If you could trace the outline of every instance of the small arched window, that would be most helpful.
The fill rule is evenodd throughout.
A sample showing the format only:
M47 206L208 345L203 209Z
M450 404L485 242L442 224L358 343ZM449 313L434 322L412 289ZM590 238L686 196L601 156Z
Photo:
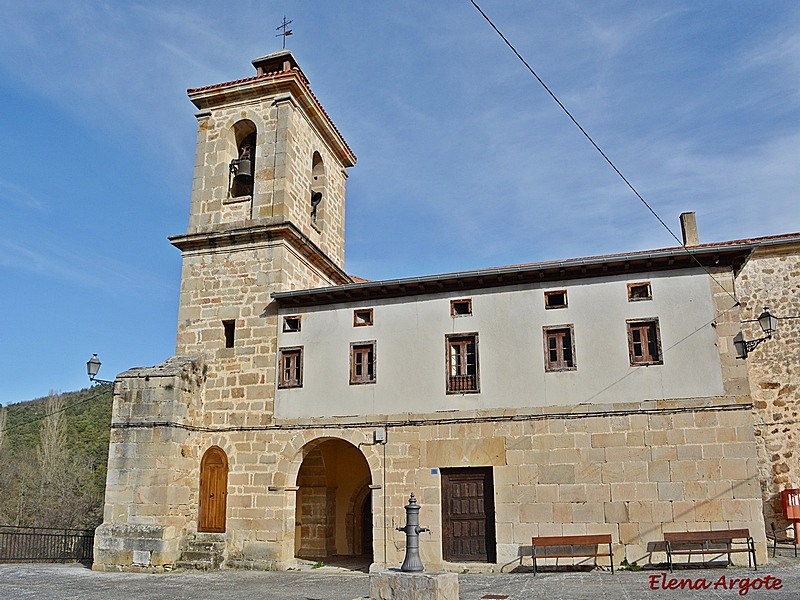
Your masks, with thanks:
M310 214L312 224L318 226L322 221L323 202L325 190L325 172L323 162L319 152L314 152L312 160L312 177L310 189L310 199L311 209Z
M247 120L243 120L236 123L233 128L235 136L237 156L230 162L230 178L229 189L231 197L252 196L256 162L256 128L254 122Z

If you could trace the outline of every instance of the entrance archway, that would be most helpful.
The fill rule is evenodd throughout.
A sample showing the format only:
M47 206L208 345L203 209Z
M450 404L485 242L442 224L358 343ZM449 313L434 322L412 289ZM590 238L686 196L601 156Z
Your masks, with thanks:
M295 555L300 558L311 560L329 559L335 556L372 556L371 476L368 464L363 454L357 447L341 439L327 438L309 443L303 450L304 457L297 476L297 486Z
M225 452L217 446L212 446L205 453L201 461L198 525L198 532L225 533L228 462Z

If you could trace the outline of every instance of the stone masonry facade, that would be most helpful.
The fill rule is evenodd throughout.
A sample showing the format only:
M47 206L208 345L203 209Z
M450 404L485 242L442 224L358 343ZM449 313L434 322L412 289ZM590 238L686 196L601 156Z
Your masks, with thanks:
M774 523L778 529L788 526L782 514L780 493L783 489L800 487L800 444L800 332L800 314L800 244L794 243L770 247L757 251L737 278L737 289L742 305L742 319L747 320L756 319L766 305L779 317L796 317L779 320L778 328L772 339L761 344L747 358L754 408L756 439L758 443L760 472L766 523ZM748 340L764 335L756 322L744 322L742 330Z
M371 529L373 569L402 563L405 539L395 528L405 523L404 505L413 490L422 505L420 522L432 531L419 544L427 568L456 571L477 566L444 561L441 468L492 467L497 562L480 567L491 571L524 558L533 535L612 534L615 561L664 562L664 532L748 527L756 542L759 562L766 561L765 519L777 519L777 492L800 479L795 453L798 430L798 321L783 320L777 334L744 361L737 358L733 340L745 321L758 315L766 290L777 315L800 315L798 247L757 252L734 281L733 268L711 268L710 290L723 388L720 396L516 409L467 410L292 419L275 419L279 315L275 292L346 285L354 281L343 271L345 169L356 164L354 155L310 90L307 79L288 51L255 60L258 76L188 91L198 111L197 153L188 231L170 240L184 254L176 355L157 367L132 369L116 377L104 520L96 533L94 569L158 571L178 562L194 540L221 543L222 565L265 569L294 567L298 557L366 552L363 528ZM228 465L223 532L213 536L198 530L202 459L213 446L225 452ZM339 492L326 474L322 445L330 441L347 445L345 469L360 469L349 506L337 506ZM229 181L241 134L254 129L257 135L253 195L231 196ZM311 219L310 186L325 190L315 219ZM344 513L348 520L346 536L325 525ZM365 522L355 520L366 495L372 496ZM325 166L322 184L311 172L319 160ZM749 340L758 332L744 328Z
M409 488L416 491L422 505L421 522L432 531L421 539L421 555L428 568L458 570L476 565L444 564L441 547L441 499L439 479L432 469L470 465L493 467L498 563L491 570L518 559L535 535L612 534L616 561L662 562L664 532L749 527L756 538L760 562L766 559L758 475L759 467L750 405L729 403L723 398L570 408L562 411L508 411L442 419L442 415L395 415L360 423L286 424L254 428L221 427L217 432L192 424L203 420L191 386L202 383L202 360L184 361L179 372L167 375L137 369L121 375L116 407L129 406L128 429L114 429L105 525L98 530L97 569L114 569L133 564L133 550L151 552L142 568L157 569L178 560L185 542L196 534L200 458L211 445L223 448L230 460L225 565L258 568L287 568L294 564L297 478L309 445L318 440L341 439L362 449L373 483L373 548L375 564L392 566L402 562L405 538L393 528L404 523L404 505ZM121 530L113 522L137 522L136 536L117 543ZM375 426L386 427L386 446L371 443ZM172 426L152 425L168 417ZM128 468L140 472L126 480Z

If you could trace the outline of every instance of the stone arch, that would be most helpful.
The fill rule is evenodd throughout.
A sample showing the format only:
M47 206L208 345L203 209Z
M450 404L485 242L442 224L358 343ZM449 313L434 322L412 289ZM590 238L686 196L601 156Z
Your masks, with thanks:
M310 204L311 202L310 215L312 224L320 230L324 221L325 202L325 198L327 194L326 185L326 178L324 162L320 153L316 150L312 156L311 182L310 185Z
M353 554L360 555L372 555L372 547L371 543L366 548L365 539L365 528L372 529L372 516L370 479L364 479L356 488L352 494L348 508L346 521L348 541L348 546L353 549ZM365 503L369 502L368 510ZM369 520L366 516L367 511L369 515ZM371 534L368 536L371 541Z
M361 539L355 535L364 531L362 507L365 499L371 490L372 474L368 461L358 446L338 437L320 437L306 443L299 451L299 463L294 480L297 488L295 510L295 556L306 559L317 560L334 556L362 554ZM367 526L371 528L371 517Z
M290 487L296 485L297 475L304 457L303 451L307 448L313 447L312 444L317 444L329 439L340 439L360 449L367 462L374 481L377 474L381 472L381 460L377 450L380 446L375 446L367 433L356 429L327 431L323 430L308 430L295 436L285 447L276 466L274 484L281 487Z
M230 176L229 192L231 197L253 196L256 166L257 126L252 120L244 118L233 124L232 129L234 145L230 165Z

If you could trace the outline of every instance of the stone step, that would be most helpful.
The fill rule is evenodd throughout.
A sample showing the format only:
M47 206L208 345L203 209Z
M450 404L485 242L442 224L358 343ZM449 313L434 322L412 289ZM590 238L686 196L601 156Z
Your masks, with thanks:
M226 544L226 536L223 534L197 534L194 538L186 541L186 545L179 560L176 564L180 568L204 570L218 569L224 560L224 555Z
M215 563L216 562L210 560L206 561L195 560L189 561L183 560L175 562L175 566L179 568L185 569L206 570L210 570L219 568L219 564Z
M196 533L193 539L198 541L217 542L224 543L226 540L226 534L210 533Z
M181 560L190 561L220 561L222 555L217 554L187 550L183 552L181 556Z
M206 552L215 553L223 551L225 547L225 543L208 543L204 542L190 541L187 545L187 550L191 551L200 552Z

